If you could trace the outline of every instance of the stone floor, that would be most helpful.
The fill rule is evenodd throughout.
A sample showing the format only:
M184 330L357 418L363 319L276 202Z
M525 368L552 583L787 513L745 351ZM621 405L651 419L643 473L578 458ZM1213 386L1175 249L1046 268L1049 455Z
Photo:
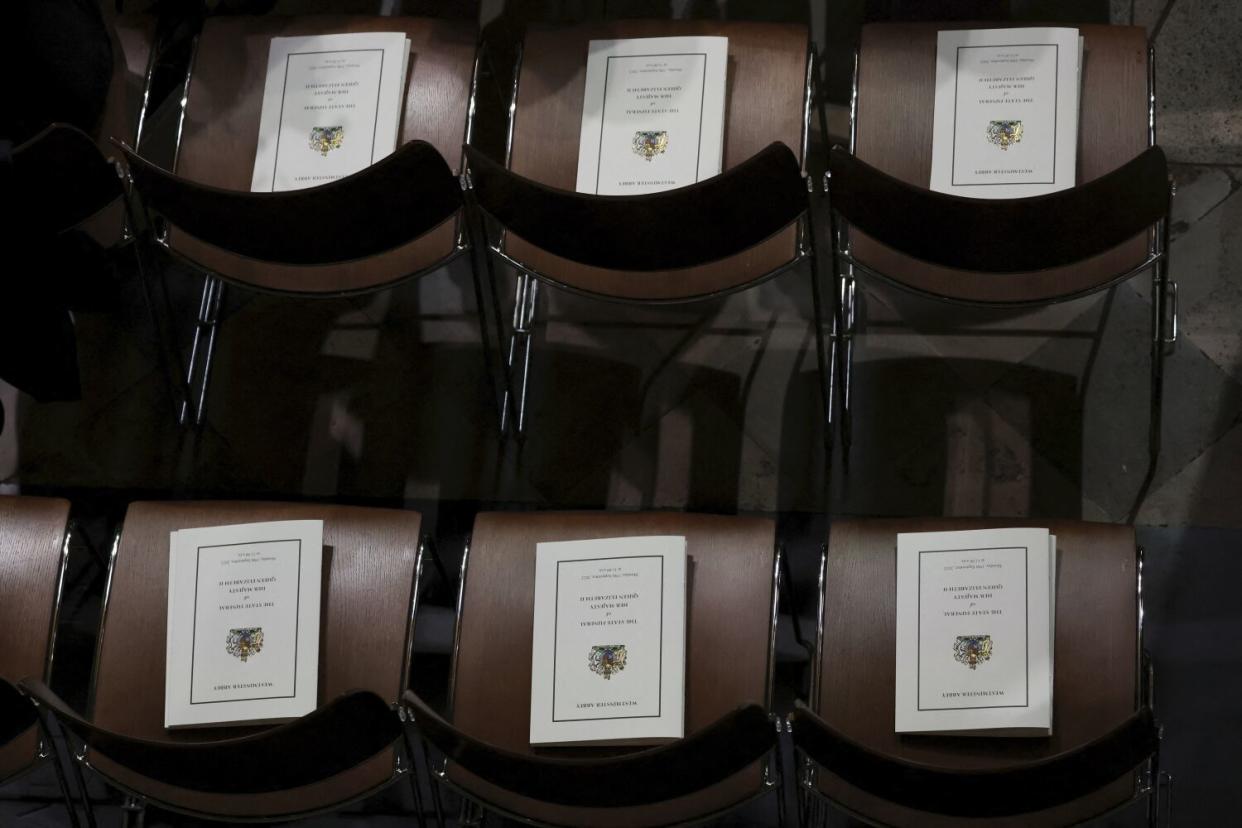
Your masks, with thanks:
M1142 276L1102 294L1029 313L951 309L867 283L855 364L853 442L847 457L838 440L826 482L806 273L789 274L727 299L688 308L634 309L543 290L523 445L497 439L494 405L486 382L470 278L464 263L369 298L305 301L229 292L204 428L196 441L173 423L173 404L155 357L130 266L119 262L119 311L77 316L83 389L82 401L39 404L0 383L8 424L0 438L0 492L86 492L115 504L130 496L312 497L416 507L448 533L465 532L473 509L482 506L562 508L674 508L778 514L800 584L809 582L825 515L987 515L1136 520L1153 564L1150 642L1166 684L1160 708L1169 732L1167 766L1178 776L1178 824L1223 825L1242 803L1221 770L1235 766L1233 744L1242 733L1236 701L1242 689L1237 634L1242 617L1225 584L1237 583L1242 522L1242 64L1242 3L1213 0L1111 0L1113 21L1141 24L1157 35L1159 135L1176 177L1171 276L1180 286L1179 342L1169 350L1162 453L1145 496L1150 283ZM0 803L0 824L63 824L44 779ZM189 332L200 282L191 272L167 262L166 276L181 330ZM78 631L88 638L97 579L84 575ZM378 817L343 816L322 824L387 824ZM838 138L846 125L844 108L834 107L829 130ZM735 824L764 824L771 814L762 807ZM370 807L395 813L402 804L389 798ZM1136 825L1136 814L1121 814L1105 824ZM430 636L430 658L445 648L443 636Z

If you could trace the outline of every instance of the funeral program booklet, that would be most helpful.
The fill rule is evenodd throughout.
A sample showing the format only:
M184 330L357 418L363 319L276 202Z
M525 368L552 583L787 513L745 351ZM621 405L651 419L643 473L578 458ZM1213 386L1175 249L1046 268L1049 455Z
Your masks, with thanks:
M1012 28L1004 29L942 31L938 33L931 190L975 198L1021 198L1054 192L1075 186L1079 112L1081 40L1075 28Z
M615 40L594 40L589 43L577 176L577 192L607 195L632 195L650 193L689 185L721 173L727 69L727 37L668 37Z
M531 745L598 743L639 744L671 740L683 737L685 648L686 570L687 560L685 538L678 535L541 543L537 544L533 638L530 733Z
M394 151L399 132L410 46L404 33L365 33L271 38L251 191L283 191L322 185L360 171Z
M165 728L271 722L299 717L313 711L317 706L320 601L322 573L322 520L301 520L186 529L171 532L168 591Z
M898 733L944 733L981 736L1046 736L1052 733L1052 705L1055 575L1055 538L1045 529L1007 529L897 534L897 590L895 728Z

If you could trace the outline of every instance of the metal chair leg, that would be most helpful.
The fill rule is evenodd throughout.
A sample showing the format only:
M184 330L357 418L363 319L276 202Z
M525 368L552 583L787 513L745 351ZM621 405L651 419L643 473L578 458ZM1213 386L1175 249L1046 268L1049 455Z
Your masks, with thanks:
M437 779L437 774L433 769L430 756L423 741L418 738L417 743L423 764L427 771L430 795L436 820L437 828L445 828L444 810L440 794L439 785Z
M48 749L49 759L52 765L65 807L69 815L70 823L74 828L80 828L81 824L78 817L75 798L71 797L67 781L53 735L42 710L38 710L37 715L41 738ZM86 796L85 789L81 787L81 794L85 800Z
M200 304L195 318L194 329L189 358L187 363L185 383L186 395L182 400L179 416L179 423L184 426L188 424L189 413L197 369L204 325L203 320L207 317L207 313L213 292L213 278L205 275L200 298Z
M206 400L209 386L211 370L219 324L219 314L225 287L222 281L214 278L215 286L207 320L207 339L204 355L204 359L195 415L195 426L200 427L204 424Z
M136 797L126 796L122 805L122 825L126 828L144 828L145 822L145 803Z
M776 716L773 723L777 734L776 744L773 750L775 769L775 792L777 808L777 825L783 828L787 825L787 804L785 800L786 791L783 755L784 746L782 736L786 729L783 717Z
M507 370L511 376L518 347L522 349L520 380L516 386L515 432L519 437L524 436L526 421L525 416L532 345L532 329L537 303L539 282L529 275L522 272L517 279L513 317L513 333L510 340L506 364ZM507 421L513 407L506 391L506 398L502 408L502 433L507 430Z
M160 305L165 315L170 307L162 271L154 277L145 265L142 249L145 238L135 236L129 241L134 253L135 264L143 294L144 302L153 332L160 367L173 399L175 411L183 410L189 391L188 385L181 382L178 372L181 360L175 337L168 336L165 327L167 316L161 314ZM130 197L128 193L122 199L128 228L137 228L135 212L130 201Z
M489 392L497 409L500 433L503 438L505 416L503 407L511 396L511 379L507 371L501 370L502 391L497 395L495 384L496 371L493 362L487 305L481 281L481 270L486 270L490 292L498 358L504 342L499 301L496 286L496 279L487 237L486 220L469 190L467 192L463 220L470 241L471 253L470 262L472 282L478 311L485 370L488 376ZM481 256L482 266L478 261Z
M825 487L831 474L831 462L834 439L834 373L831 360L825 365L826 355L818 253L818 247L815 242L816 228L811 203L816 195L808 192L807 235L810 247L810 272L818 378L820 387L823 423ZM834 313L834 336L836 327ZM832 345L835 350L835 338Z
M409 765L409 769L406 775L411 792L418 828L426 828L426 824L422 801L422 796L418 776L418 767L408 731L403 727L403 741L406 755Z
M485 814L482 808L472 800L467 797L462 797L458 823L461 828L478 828L483 825Z
M89 792L84 775L82 771L82 761L72 759L69 763L75 778L76 783L80 792L83 809L86 816L86 821L89 828L96 828L97 824L92 803L90 799Z

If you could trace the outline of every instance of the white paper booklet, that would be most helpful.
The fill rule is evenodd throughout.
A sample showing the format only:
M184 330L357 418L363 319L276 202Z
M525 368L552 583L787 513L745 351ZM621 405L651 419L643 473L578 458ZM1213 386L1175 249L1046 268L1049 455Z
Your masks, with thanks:
M399 132L409 55L409 42L404 33L354 33L271 39L251 191L283 191L322 185L364 169L394 151Z
M165 717L165 728L280 721L306 715L317 707L322 557L322 521L304 520L185 529L170 534Z
M727 70L727 37L670 37L615 40L594 40L589 43L577 177L577 192L607 195L637 195L686 186L721 173Z
M1058 191L1075 186L1079 115L1081 42L1078 30L1070 28L1015 28L1003 29L940 31L938 35L931 190L975 198L1021 198Z
M1055 609L1055 538L1045 529L1007 529L897 534L897 590L895 730L900 733L950 733L980 736L1047 736L1052 732L1053 653Z
M678 536L657 536L542 543L537 545L533 637L530 744L571 744L588 743L641 744L677 739L683 736L684 702L686 577L685 538Z

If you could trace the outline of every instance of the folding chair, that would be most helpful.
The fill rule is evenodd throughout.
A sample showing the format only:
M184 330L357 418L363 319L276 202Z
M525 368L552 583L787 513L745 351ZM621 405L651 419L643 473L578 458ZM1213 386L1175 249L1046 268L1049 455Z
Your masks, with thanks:
M126 816L139 821L146 803L203 818L239 821L296 818L329 811L369 796L403 776L409 779L420 822L422 798L395 707L407 682L422 561L420 540L421 518L416 512L329 505L243 502L132 503L112 549L87 713L72 710L40 682L26 682L21 686L81 744L78 759L126 795ZM269 728L237 727L166 731L163 724L169 533L180 528L292 519L324 519L325 565L320 637L319 709L300 720Z
M240 16L208 18L196 42L186 79L173 172L163 170L126 148L134 191L157 220L152 236L157 245L205 274L186 374L190 395L179 416L183 424L202 425L225 286L307 297L343 296L378 291L434 271L467 252L468 244L461 222L461 189L449 159L461 158L462 141L470 141L476 69L474 28L460 21L399 17L315 16L293 18ZM250 193L269 42L272 37L369 31L404 31L411 41L410 69L397 151L364 171L322 186L289 192ZM491 360L486 319L481 317L485 357ZM482 287L475 276L476 303L483 314Z
M1170 780L1159 769L1160 730L1151 711L1153 673L1142 644L1142 551L1136 547L1133 527L1062 520L1049 521L931 518L835 521L821 562L818 632L809 703L791 715L791 728L799 759L799 801L805 824L823 825L827 817L826 802L874 824L948 826L972 818L990 826L1074 825L1147 796L1150 824L1172 801L1160 795ZM898 734L894 730L896 587L896 533L991 528L1023 525L1046 526L1057 538L1058 560L1054 656L1053 731L1049 738L976 738Z
M780 563L771 520L672 513L560 513L480 513L462 563L449 702L451 723L412 695L406 701L418 735L444 756L432 775L463 795L462 824L478 824L488 810L532 824L568 826L656 826L699 821L730 810L765 793L775 791L782 820L780 751L775 748L778 730L771 718L775 623ZM533 751L529 743L531 659L536 544L540 542L648 535L685 535L689 560L687 618L685 739L666 746L634 752L616 748Z
M503 166L469 150L468 193L486 218L483 229L490 278L495 282L493 257L518 272L512 333L507 354L508 370L521 363L515 398L502 408L503 429L524 434L532 334L541 283L608 300L639 304L687 303L719 297L750 287L809 260L820 382L826 417L825 440L830 447L829 372L825 369L820 295L812 216L812 188L805 176L806 148L814 67L806 29L801 25L710 21L623 21L552 29L532 27L527 33L512 89L508 144ZM719 35L728 37L729 70L722 174L692 186L641 196L599 196L574 193L587 52L590 39Z
M66 500L38 497L0 496L0 786L32 770L50 758L72 825L79 825L53 737L39 717L36 708L13 686L24 677L36 677L50 682L63 582L69 547L69 504Z
M842 443L849 449L853 404L851 396L853 341L858 329L856 274L861 272L911 292L949 302L997 307L1053 304L1105 290L1148 269L1153 273L1149 450L1152 473L1160 447L1164 353L1177 337L1177 287L1168 278L1169 209L1172 190L1164 156L1155 143L1154 60L1142 28L1095 25L1079 26L1084 39L1077 187L1035 198L999 200L963 198L926 190L930 178L937 30L967 28L964 24L913 23L864 25L855 65L849 150L833 148L825 181L831 207L833 263L843 318L831 337L831 352L841 355Z

